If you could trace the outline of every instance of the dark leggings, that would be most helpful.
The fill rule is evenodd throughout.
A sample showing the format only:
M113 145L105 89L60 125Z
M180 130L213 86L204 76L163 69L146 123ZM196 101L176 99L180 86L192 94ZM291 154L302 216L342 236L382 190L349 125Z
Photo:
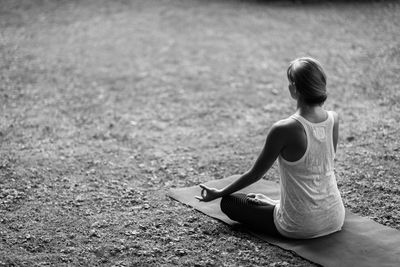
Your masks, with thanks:
M264 204L260 205L249 199L246 194L238 193L234 193L236 194L229 195L222 198L220 206L222 211L231 219L235 221L239 222L247 226L251 229L260 232L267 233L273 235L279 235L274 223L273 214L275 205Z

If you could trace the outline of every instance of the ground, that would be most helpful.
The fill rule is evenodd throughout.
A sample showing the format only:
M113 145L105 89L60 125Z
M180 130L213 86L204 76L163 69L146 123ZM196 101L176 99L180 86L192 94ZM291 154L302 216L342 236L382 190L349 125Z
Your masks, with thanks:
M320 60L327 72L329 96L326 107L340 113L340 137L336 162L337 181L346 207L355 213L400 230L400 183L399 179L400 99L399 75L400 57L400 4L393 1L369 2L272 1L198 0L95 1L3 0L0 7L0 266L69 265L145 266L149 265L226 266L313 266L308 261L250 236L242 229L233 229L165 196L169 188L189 186L243 172L250 168L259 153L271 123L290 115L296 108L287 91L286 69L290 60L307 54ZM277 181L279 176L275 165L263 178Z

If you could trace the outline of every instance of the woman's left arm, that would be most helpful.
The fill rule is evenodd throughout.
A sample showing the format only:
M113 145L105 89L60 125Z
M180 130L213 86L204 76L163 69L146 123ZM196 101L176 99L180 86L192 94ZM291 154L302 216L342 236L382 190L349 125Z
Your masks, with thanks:
M286 143L287 137L286 139L287 131L285 125L277 121L271 128L268 134L266 139L265 144L260 154L251 169L242 175L235 181L221 190L210 188L204 185L199 185L203 190L204 194L200 197L195 197L201 201L210 201L223 196L229 195L250 185L262 178L264 174L268 171L275 161L284 147Z

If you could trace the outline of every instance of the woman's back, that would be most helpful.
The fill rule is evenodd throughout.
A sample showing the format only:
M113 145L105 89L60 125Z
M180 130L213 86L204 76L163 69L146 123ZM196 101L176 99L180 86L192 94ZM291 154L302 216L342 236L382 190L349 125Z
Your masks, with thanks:
M344 207L337 187L333 164L335 153L333 136L335 119L334 118L333 112L328 112L328 119L319 123L313 123L297 114L290 117L297 121L303 129L306 139L306 144L301 157L294 161L290 161L284 154L279 156L279 161L281 176L281 199L280 203L275 210L275 223L279 231L282 235L294 238L311 238L328 234L340 230L344 220ZM301 145L304 141L297 139L297 147L301 150Z

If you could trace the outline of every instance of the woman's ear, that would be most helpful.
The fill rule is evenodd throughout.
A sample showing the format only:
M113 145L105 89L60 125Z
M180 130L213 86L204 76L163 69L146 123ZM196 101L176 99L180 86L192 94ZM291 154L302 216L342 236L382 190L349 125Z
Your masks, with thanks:
M298 99L298 93L296 87L294 83L290 83L289 85L289 89L291 97L296 100Z

